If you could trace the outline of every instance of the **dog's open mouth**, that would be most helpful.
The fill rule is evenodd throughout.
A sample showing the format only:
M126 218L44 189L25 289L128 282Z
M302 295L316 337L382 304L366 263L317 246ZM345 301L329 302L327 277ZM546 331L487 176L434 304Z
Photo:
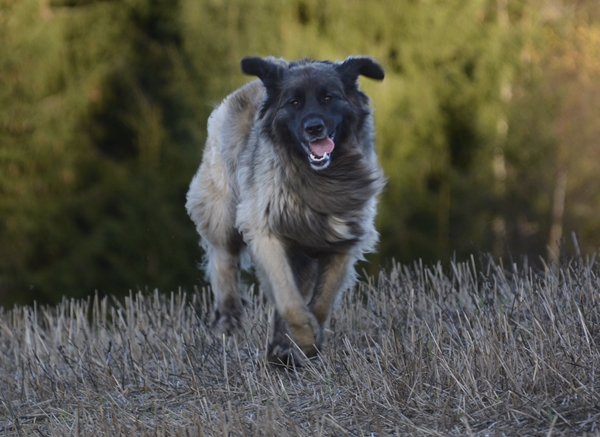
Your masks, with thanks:
M334 137L334 132L331 135L312 141L308 143L309 155L309 161L313 169L323 169L328 166L331 158L331 154L335 148Z

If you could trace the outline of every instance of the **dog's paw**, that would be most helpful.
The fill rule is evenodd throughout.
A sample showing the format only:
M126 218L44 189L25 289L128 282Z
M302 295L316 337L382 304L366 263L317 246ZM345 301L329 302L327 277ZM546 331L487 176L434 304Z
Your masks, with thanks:
M215 309L214 313L213 326L219 333L229 336L242 329L243 325L243 305L241 299L229 299Z
M267 353L268 362L274 365L293 368L294 367L298 368L302 367L310 360L316 357L318 352L317 348L313 346L308 350L300 350L293 344L286 342L270 342Z
M287 318L287 325L291 338L293 341L306 357L311 358L317 355L318 349L321 345L323 341L322 329L312 314L307 313L302 316L296 315Z
M322 337L320 329L317 325L317 334L314 336L312 325L305 325L301 335L297 337L288 333L291 329L291 325L276 324L274 325L280 329L274 331L271 342L268 347L267 356L270 363L277 365L288 367L302 367L307 359L315 358L318 353L318 348L322 342ZM298 342L299 339L304 342Z
M285 342L279 341L274 341L269 344L267 354L268 361L273 364L286 367L290 367L301 366L301 361L297 355L292 352L289 341Z

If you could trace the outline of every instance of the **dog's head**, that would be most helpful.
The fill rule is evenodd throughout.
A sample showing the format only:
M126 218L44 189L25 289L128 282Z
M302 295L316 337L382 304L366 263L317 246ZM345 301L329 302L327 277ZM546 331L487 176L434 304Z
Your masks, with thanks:
M258 76L266 88L267 96L261 110L261 116L269 115L267 122L271 127L271 134L288 143L292 143L297 154L304 157L314 170L321 170L327 168L335 154L340 152L338 145L343 143L349 133L351 123L364 123L364 119L368 113L368 100L364 94L358 90L356 81L360 75L379 80L384 78L383 69L368 57L351 57L340 63L334 63L326 61L302 61L289 63L280 59L251 57L242 59L241 64L242 71L247 74Z

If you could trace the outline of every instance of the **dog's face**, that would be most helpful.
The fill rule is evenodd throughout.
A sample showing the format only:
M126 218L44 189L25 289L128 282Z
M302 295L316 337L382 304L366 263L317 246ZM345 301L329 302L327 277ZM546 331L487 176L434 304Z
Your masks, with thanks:
M358 100L363 96L358 90L356 82L359 75L381 80L384 74L380 66L370 59L352 57L341 63L300 61L296 64L270 58L243 58L242 69L245 73L256 75L261 79L267 90L267 97L262 108L263 114L269 112L272 116L272 129L294 148L297 155L301 156L314 170L322 170L328 167L333 157L340 152L338 145L342 143L348 130L346 125L350 122Z

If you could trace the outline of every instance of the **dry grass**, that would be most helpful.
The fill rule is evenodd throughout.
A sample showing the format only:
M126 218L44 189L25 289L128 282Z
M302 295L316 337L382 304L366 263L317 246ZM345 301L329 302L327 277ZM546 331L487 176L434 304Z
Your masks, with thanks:
M244 334L228 340L215 337L207 325L207 304L207 294L133 295L122 304L108 300L66 301L54 308L18 308L0 313L0 436L146 436L347 435L354 436L415 435L506 436L600 435L600 352L599 265L582 259L553 272L537 274L526 270L506 269L492 263L476 270L474 263L454 264L449 275L436 268L395 266L392 271L347 293L331 324L322 356L303 369L282 369L267 364L265 354L269 314L258 295L252 300Z

